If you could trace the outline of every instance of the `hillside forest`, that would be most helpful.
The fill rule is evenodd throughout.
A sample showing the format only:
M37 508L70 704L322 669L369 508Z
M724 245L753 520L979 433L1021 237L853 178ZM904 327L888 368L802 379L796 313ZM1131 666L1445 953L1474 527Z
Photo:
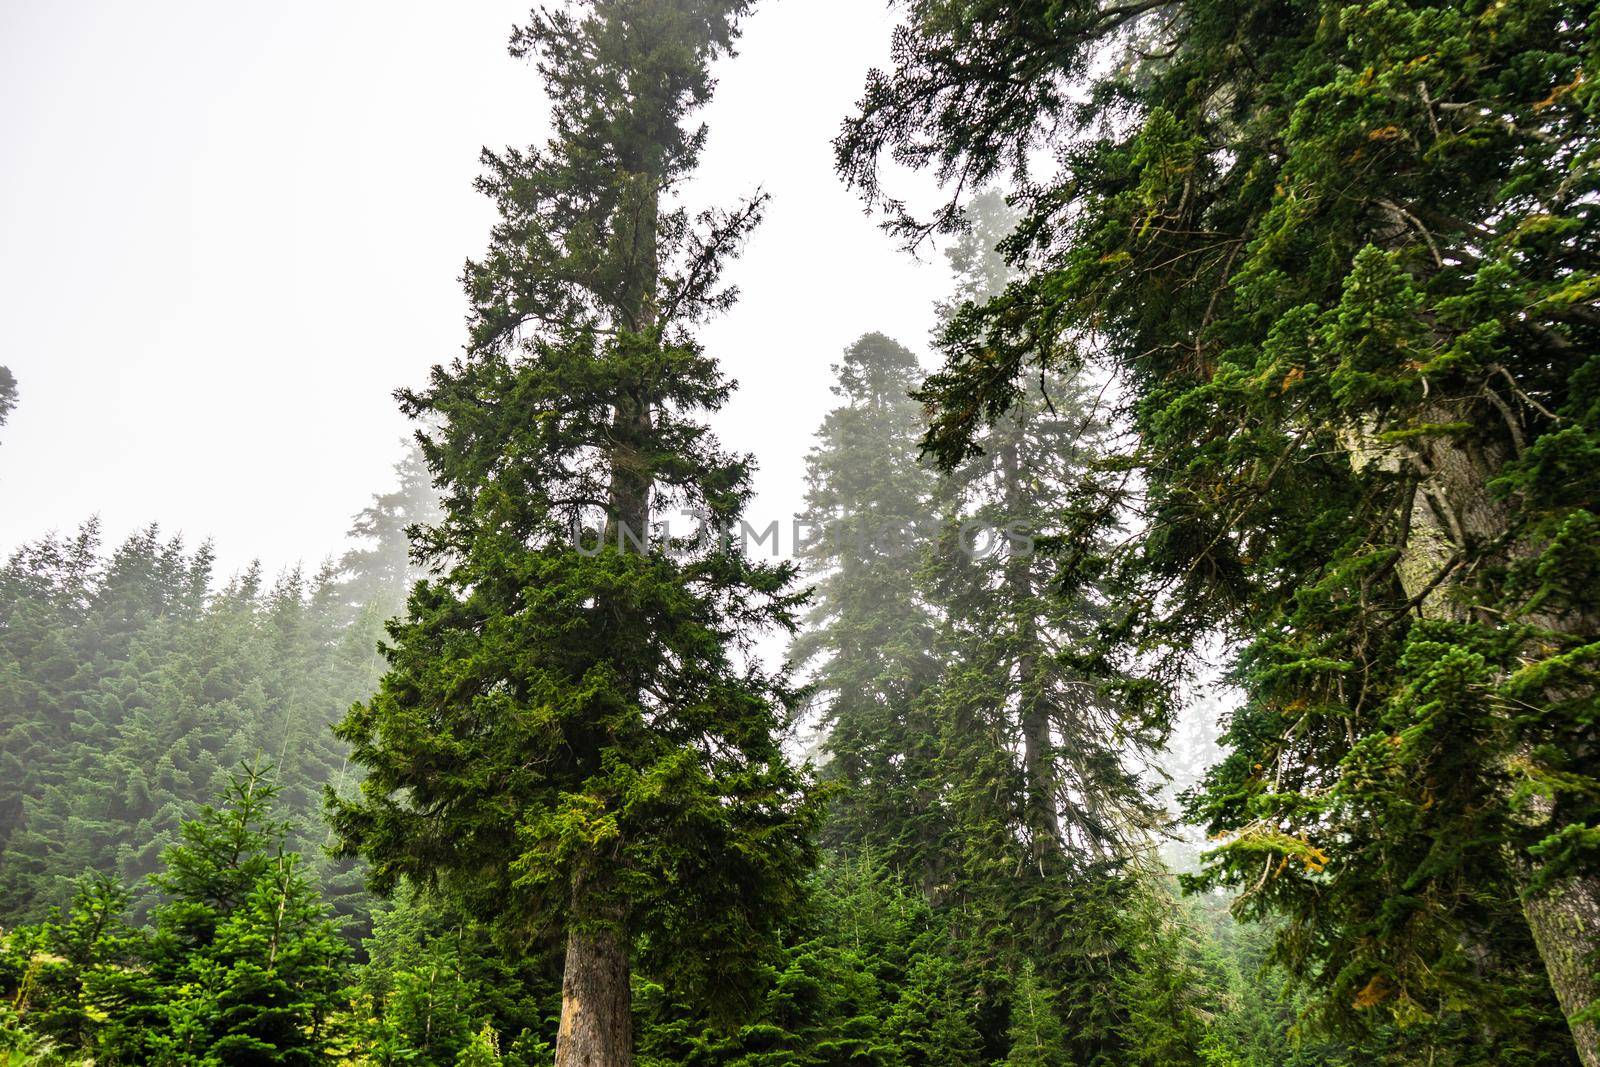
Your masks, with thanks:
M0 1064L675 1067L1600 1067L1600 9L1586 0L898 0L891 62L870 73L832 143L837 178L910 254L942 264L932 340L870 332L814 359L831 368L833 404L811 438L791 553L751 538L754 456L727 449L710 427L736 388L702 334L738 297L727 271L768 205L764 194L711 207L694 199L710 103L755 0L576 0L534 8L508 44L545 96L523 147L484 150L478 188L495 212L486 243L461 272L468 321L461 351L394 396L416 432L319 567L221 573L215 546L149 526L113 538L95 517L16 546L0 569ZM7 417L29 404L29 381L0 366L0 451Z

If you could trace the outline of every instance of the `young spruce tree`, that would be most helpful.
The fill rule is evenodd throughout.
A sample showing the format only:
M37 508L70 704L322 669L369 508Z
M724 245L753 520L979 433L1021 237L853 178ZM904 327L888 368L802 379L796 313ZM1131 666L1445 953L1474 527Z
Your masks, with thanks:
M354 708L339 730L367 772L359 799L331 802L344 847L367 856L380 889L404 876L441 887L524 952L564 938L566 971L555 1062L566 1067L632 1063L629 975L636 964L728 1012L750 1001L750 966L799 890L814 812L780 746L792 693L753 663L748 637L790 617L789 569L752 563L724 537L747 499L748 461L724 454L695 414L720 406L731 387L691 337L694 325L733 300L718 284L723 263L760 215L762 199L692 217L672 197L693 167L706 134L689 117L712 93L709 63L730 51L749 0L594 0L538 12L512 38L512 53L534 59L552 100L554 133L543 147L486 154L482 187L500 211L488 253L465 268L472 324L465 354L402 400L412 416L439 420L423 447L444 497L445 517L421 536L420 552L443 571L412 592L407 617L391 626L390 670L372 701ZM701 529L672 535L669 516L697 512Z

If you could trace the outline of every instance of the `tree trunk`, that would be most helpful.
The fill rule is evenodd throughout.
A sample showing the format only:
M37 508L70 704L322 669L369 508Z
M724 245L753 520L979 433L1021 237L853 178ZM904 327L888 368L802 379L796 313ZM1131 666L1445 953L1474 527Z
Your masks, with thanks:
M1042 865L1046 858L1060 854L1064 845L1058 804L1059 784L1052 727L1052 708L1042 689L1039 661L1040 647L1036 593L1031 559L1007 547L1010 556L1005 569L1005 579L1016 615L1014 636L1019 710L1026 787L1027 825L1032 838L1032 861ZM1001 459L1004 501L1008 521L1014 521L1026 511L1028 496L1023 483L1020 444L1026 432L1025 420L1019 411L1006 426L1013 437L1002 446Z
M609 898L613 884L600 867L581 865L573 885L573 915L568 932L555 1067L633 1067L633 1047L629 955L624 906ZM649 457L655 449L654 413L659 385L646 379L624 383L612 412L605 541L625 552L649 552L652 476ZM658 284L659 179L652 173L629 170L621 183L622 203L616 213L619 246L626 248L627 275L612 308L617 326L633 335L629 344L657 329L654 293ZM614 665L626 681L629 662L613 650ZM607 736L601 743L614 746L618 739Z
M1357 471L1374 462L1393 472L1405 465L1419 474L1398 575L1405 595L1417 601L1417 609L1424 618L1465 620L1471 615L1468 599L1453 595L1462 569L1455 567L1475 544L1491 543L1511 525L1504 504L1490 496L1486 484L1505 456L1480 454L1441 438L1420 448L1403 450L1377 442L1375 426L1350 431L1344 441ZM1535 889L1542 865L1512 845L1508 861L1527 923L1584 1067L1600 1067L1600 1023L1577 1020L1580 1014L1600 1000L1600 981L1593 958L1600 949L1600 877L1582 872L1554 879L1541 889ZM1536 808L1521 817L1526 828L1550 827L1555 812ZM1571 631L1574 625L1570 618L1529 618L1550 630ZM1512 765L1529 757L1527 751L1514 751L1503 754L1509 779L1519 775ZM1427 416L1442 422L1475 414L1440 408ZM1579 629L1592 630L1592 619L1579 622Z
M630 1067L634 1063L628 951L622 932L610 928L588 933L575 929L569 933L562 990L562 1007L555 1056L555 1067Z
M1563 1013L1569 1022L1580 1059L1585 1067L1600 1067L1600 1023L1576 1020L1577 1015L1594 1004L1600 993L1591 956L1600 949L1600 887L1594 877L1573 877L1561 880L1539 895L1523 894L1523 909Z

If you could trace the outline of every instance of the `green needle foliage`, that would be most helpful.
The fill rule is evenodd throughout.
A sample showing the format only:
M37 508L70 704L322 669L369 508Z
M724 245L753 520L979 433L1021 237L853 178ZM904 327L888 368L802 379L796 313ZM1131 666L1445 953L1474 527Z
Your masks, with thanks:
M280 813L291 816L290 842L322 878L356 936L366 907L360 873L321 854L329 833L317 818L324 786L345 790L353 784L342 746L327 729L352 700L372 689L382 667L375 648L383 620L403 596L403 584L385 584L363 571L288 572L270 583L254 565L218 588L213 585L213 551L208 544L192 550L151 527L138 531L113 550L102 549L98 522L89 522L71 537L50 536L21 547L0 569L0 912L9 921L35 921L68 902L78 876L101 871L134 888L133 914L145 918L157 893L143 878L157 869L163 847L176 841L180 824L227 784L229 768L256 758L276 763ZM360 606L349 601L351 588L362 588L380 599Z
M18 395L18 387L16 379L12 372L5 366L0 366L0 426L4 426L17 403Z
M748 3L729 0L600 0L579 8L539 12L513 36L513 53L535 60L553 105L553 135L544 146L486 154L482 187L500 213L488 252L464 271L472 324L466 354L403 400L410 414L438 421L422 445L444 500L444 518L420 533L419 552L440 573L418 585L385 650L391 667L374 699L355 707L337 730L366 772L359 798L332 798L333 821L346 851L366 856L382 890L404 877L442 890L519 952L534 953L565 936L567 985L558 1062L629 1061L627 998L631 963L737 1015L757 993L749 978L808 866L813 809L780 746L794 694L747 653L762 627L791 625L790 569L752 562L728 536L748 495L749 460L724 453L698 418L721 405L732 388L693 339L694 326L732 302L718 282L725 259L759 217L763 198L694 217L674 200L705 139L688 118L712 93L708 63L729 51ZM697 533L666 528L672 515L696 515Z
M916 0L906 6L893 69L876 74L838 143L841 169L912 239L962 222L955 201L921 221L883 192L877 167L884 156L932 168L956 188L1012 177L1022 219L1005 248L1020 274L1000 295L964 305L940 336L947 363L920 394L933 411L927 444L947 466L961 462L1039 373L1097 364L1114 379L1133 441L1100 466L1061 573L1068 588L1098 583L1121 609L1100 628L1108 650L1147 669L1122 695L1157 719L1219 631L1239 648L1232 677L1245 695L1226 737L1231 752L1192 799L1192 810L1222 841L1197 885L1238 888L1241 913L1282 915L1275 952L1307 990L1310 1018L1384 1043L1386 1060L1405 1063L1600 1062L1594 927L1600 912L1600 781L1595 778L1599 570L1594 564L1600 437L1600 312L1596 306L1596 26L1591 5L1553 0L1470 2L1287 0L1092 2L1085 0ZM1106 552L1106 530L1138 530L1122 551Z
M71 905L43 925L14 931L0 943L0 993L6 996L10 1018L0 1017L0 1028L50 1042L64 1057L82 1055L100 1063L308 1065L333 1062L334 1014L342 1001L347 949L316 887L305 877L298 855L283 850L285 826L270 817L277 791L260 770L247 767L230 781L220 807L205 807L198 818L182 823L179 840L163 852L163 868L150 878L162 895L149 930L132 929L124 919L131 897L127 889L103 875L83 879Z
M821 709L828 779L841 785L824 840L847 850L870 849L892 866L932 882L939 880L943 831L935 799L936 732L926 697L941 668L936 646L938 621L919 584L913 579L937 512L938 477L919 457L920 407L909 396L922 377L914 354L886 336L874 333L858 338L834 367L839 405L826 415L808 459L806 507L799 519L804 542L798 554L815 586L805 631L790 648L795 662L812 665L813 699Z

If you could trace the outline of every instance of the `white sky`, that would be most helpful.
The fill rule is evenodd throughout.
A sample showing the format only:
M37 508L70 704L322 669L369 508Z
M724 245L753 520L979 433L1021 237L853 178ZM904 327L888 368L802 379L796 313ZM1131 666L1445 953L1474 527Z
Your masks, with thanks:
M482 250L492 210L471 188L480 145L524 144L543 139L542 87L533 69L505 54L507 31L526 14L527 0L283 0L270 6L172 0L0 0L0 359L19 379L22 402L0 434L0 552L99 512L112 540L151 520L194 541L214 536L224 573L258 557L271 571L338 552L350 515L387 485L407 426L389 394L458 351L465 302L455 280L463 259ZM740 56L723 65L696 200L725 204L761 184L775 197L766 222L729 275L744 291L741 305L702 336L743 387L716 423L727 445L759 456L757 524L796 510L810 436L831 403L829 365L858 334L876 328L925 353L934 300L947 288L943 263L918 263L900 251L833 176L830 141L872 65L885 61L891 17L880 0L767 0L748 22Z

